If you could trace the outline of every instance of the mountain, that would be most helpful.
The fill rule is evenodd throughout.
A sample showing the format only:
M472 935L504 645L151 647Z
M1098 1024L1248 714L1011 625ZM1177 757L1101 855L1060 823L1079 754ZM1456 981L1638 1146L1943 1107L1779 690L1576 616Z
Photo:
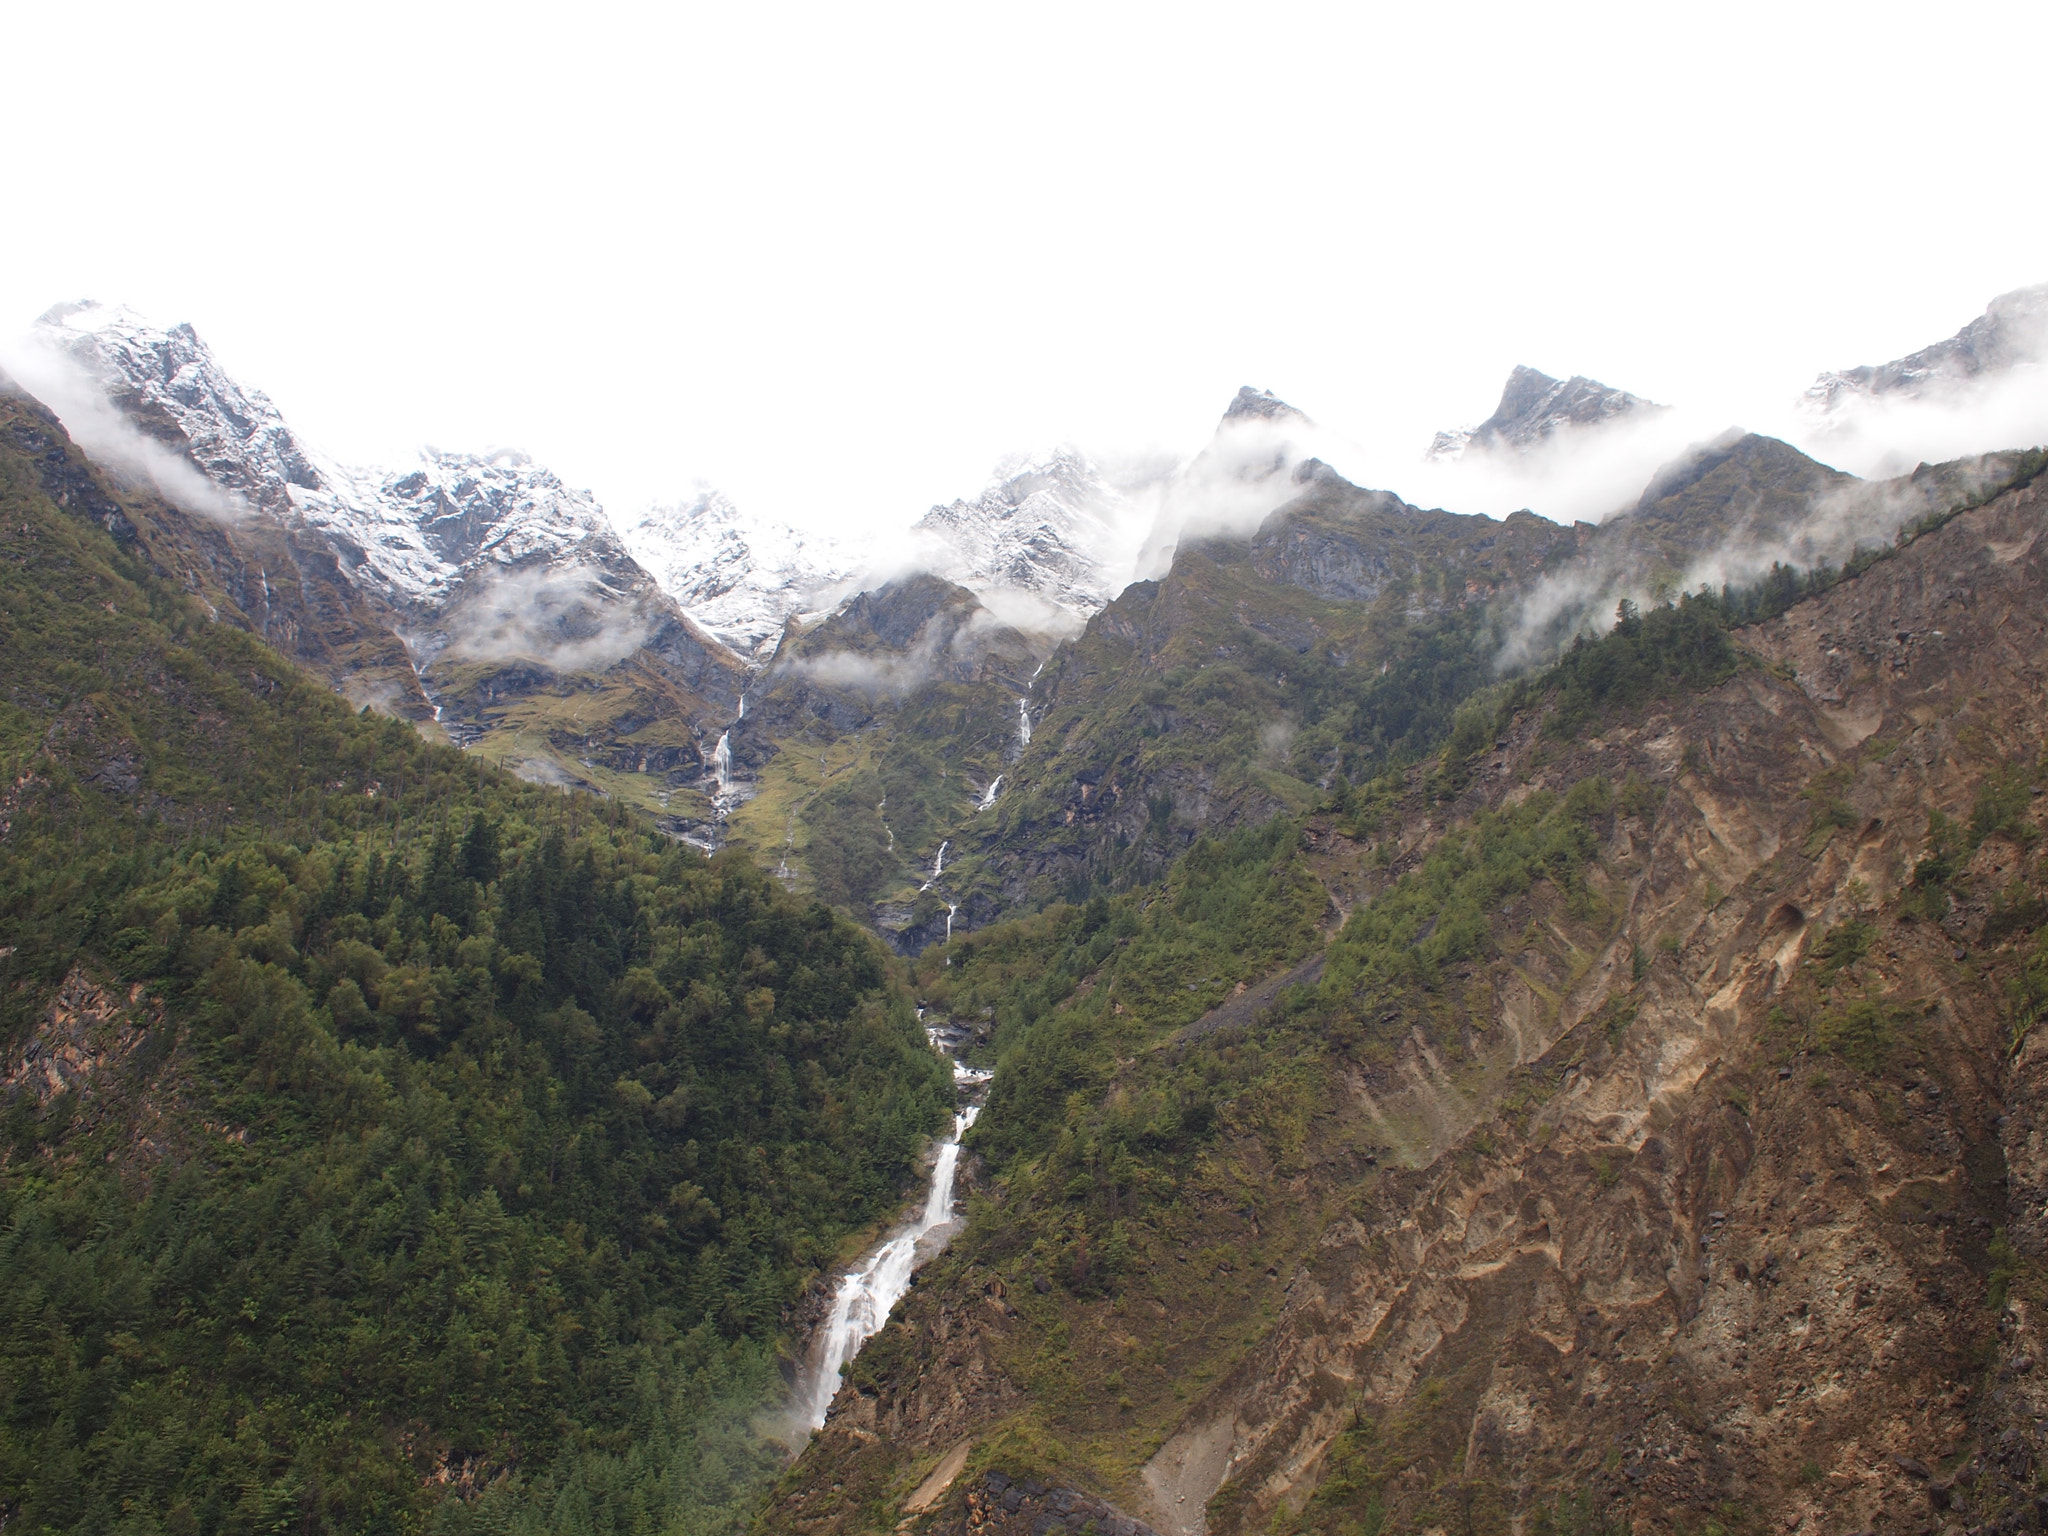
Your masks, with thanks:
M945 935L956 913L963 925L992 916L985 906L965 910L948 852L963 846L962 828L986 819L1001 795L1024 730L1023 702L1054 644L1041 630L1017 628L973 592L937 576L920 573L858 594L830 617L792 636L756 683L726 739L732 778L721 826L706 831L750 852L781 879L858 913L896 949L914 954Z
M46 409L0 388L0 1214L0 1508L14 1530L424 1532L451 1528L628 1530L648 1507L707 1534L741 1529L787 1454L743 1426L780 1405L795 1310L843 1243L893 1212L953 1094L894 967L873 936L815 902L792 899L742 860L706 861L621 805L523 784L394 720L356 713L326 685L150 568L148 496L100 475Z
M426 722L535 778L595 785L654 806L695 794L708 769L709 738L738 705L746 663L692 621L633 558L593 498L515 451L476 456L428 450L402 469L370 470L341 466L302 441L267 397L231 378L188 324L162 330L127 311L88 304L55 307L35 328L47 376L34 380L104 466L156 491L147 538L183 567L194 590L218 590L246 622L357 700Z
M1265 390L1240 390L1201 454L1138 483L1066 449L1004 464L985 493L931 511L909 557L833 588L839 556L703 492L608 539L596 508L525 461L429 454L400 474L334 467L175 334L95 320L56 325L90 387L63 405L96 463L33 401L0 399L0 1469L0 1517L39 1530L687 1530L709 1536L1036 1536L1053 1529L1178 1536L2032 1529L2048 1445L2048 1035L2048 453L1994 452L1865 480L1742 430L1692 444L1597 525L1455 514L1349 481L1318 457L1316 424ZM1482 452L1525 453L1652 407L1535 375L1512 386ZM715 610L745 657L704 633L663 585ZM373 682L413 724L349 709ZM921 1038L961 1052L948 1139L944 1063Z
M1661 406L1579 375L1562 381L1519 364L1512 370L1494 414L1477 426L1438 433L1425 457L1438 462L1454 462L1469 453L1521 453L1552 439L1560 430L1595 428L1622 417L1663 410Z
M755 1525L762 1534L971 1529L1003 1536L1069 1525L1186 1536L1387 1531L2027 1528L2042 1458L2043 1117L2048 1114L2048 873L2038 856L2048 807L2048 503L2036 453L1982 499L1953 504L1861 569L1759 623L1728 628L1710 599L1636 615L1483 707L1437 754L1268 822L1196 844L1154 885L957 937L917 967L928 1018L992 1023L990 1100L967 1140L976 1215L851 1370L823 1428Z
M952 887L972 921L1155 879L1204 833L1256 823L1312 803L1338 775L1367 779L1438 738L1462 695L1487 681L1511 604L1526 584L1579 549L1577 533L1523 512L1504 521L1415 508L1390 494L1354 487L1316 460L1304 460L1286 480L1293 494L1250 530L1183 539L1165 576L1131 585L1048 662L1026 699L1033 736L1008 771L1003 797L958 830Z
M185 455L225 497L225 506L307 524L326 537L360 589L415 616L439 612L464 583L493 570L588 559L615 562L622 551L594 500L512 450L481 456L424 451L413 465L391 471L348 470L298 439L265 394L245 389L224 372L189 324L159 331L129 310L76 303L54 307L39 320L35 336L79 365L118 411L157 441Z
M1963 327L1956 335L1886 364L1822 373L1804 394L1803 405L1821 417L1853 410L1863 403L1890 398L1942 399L1956 397L2017 370L2035 368L2048 358L2048 283L2009 292L1992 300L1984 314Z
M1227 529L1245 531L1293 493L1292 472L1309 457L1316 424L1306 415L1268 391L1243 385L1224 411L1208 442L1186 465L1149 487L1155 507L1151 525L1140 545L1133 567L1137 579L1152 581L1166 574L1183 537L1201 537Z
M652 505L620 530L627 547L658 584L704 628L741 655L760 661L772 656L790 620L830 608L852 583L856 561L831 539L744 515L724 494L705 486L687 501Z
M1071 630L1113 597L1123 579L1132 508L1078 449L1066 445L1047 452L1016 456L997 466L993 479L977 498L934 507L910 529L914 556L937 574L986 598L1006 596L1034 600L1042 626Z

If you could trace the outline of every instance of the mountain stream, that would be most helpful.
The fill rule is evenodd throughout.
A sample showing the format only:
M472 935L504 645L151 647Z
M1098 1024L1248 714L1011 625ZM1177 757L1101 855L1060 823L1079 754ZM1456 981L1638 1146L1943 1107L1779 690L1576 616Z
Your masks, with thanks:
M959 1101L950 1135L939 1144L925 1199L918 1214L895 1229L852 1270L840 1277L828 1315L814 1337L808 1365L798 1382L794 1409L804 1432L820 1429L840 1386L842 1370L888 1319L892 1308L908 1289L914 1269L943 1249L958 1227L954 1192L962 1135L975 1122L980 1106L974 1100L991 1073L961 1064L955 1053L965 1042L965 1034L954 1026L926 1027L934 1048L953 1059L953 1076Z

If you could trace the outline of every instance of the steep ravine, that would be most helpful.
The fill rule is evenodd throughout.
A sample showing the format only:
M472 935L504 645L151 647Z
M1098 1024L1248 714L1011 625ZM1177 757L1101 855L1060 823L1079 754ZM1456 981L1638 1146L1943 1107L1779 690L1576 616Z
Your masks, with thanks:
M1311 823L1315 871L1353 918L1456 822L1596 777L1644 789L1605 820L1587 881L1602 899L1576 918L1546 882L1492 916L1494 960L1465 969L1457 1049L1398 1016L1381 1019L1378 1057L1326 1058L1321 1100L1294 1148L1220 1139L1202 1212L1158 1220L1164 1246L1112 1297L1084 1299L978 1263L970 1241L933 1269L761 1524L761 1530L994 1529L987 1472L1073 1488L1166 1532L1599 1529L1913 1530L2030 1519L2044 1393L2033 1272L2045 1241L2044 1055L2009 994L2041 892L2039 767L2048 712L2048 500L2030 486L1958 517L1862 575L1737 638L1754 660L1730 681L1563 744L1526 721L1473 764L1460 800L1431 806L1417 774L1388 834L1357 844L1324 818ZM1108 1367L1133 1380L1148 1360L1170 1365L1174 1392L1100 1391ZM959 1480L906 1522L904 1501L951 1453Z

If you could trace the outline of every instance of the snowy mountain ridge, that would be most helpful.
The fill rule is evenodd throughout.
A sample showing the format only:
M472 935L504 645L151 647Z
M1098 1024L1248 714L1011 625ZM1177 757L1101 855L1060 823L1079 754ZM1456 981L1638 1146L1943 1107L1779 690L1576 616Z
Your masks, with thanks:
M86 303L57 306L38 320L35 337L86 375L139 430L184 455L239 508L303 522L321 531L357 585L418 618L448 602L465 581L487 572L569 560L612 566L626 553L591 494L567 487L551 472L513 449L481 455L421 450L414 465L389 471L344 466L300 440L265 393L245 388L223 369L189 323L161 330L130 310Z
M1993 299L1982 314L1950 337L1890 362L1822 373L1805 392L1801 403L1810 413L1824 417L1882 397L1940 397L1966 391L1976 384L2048 361L2048 283L2007 292Z
M701 484L687 501L652 504L619 529L628 549L659 585L709 631L740 654L762 661L773 654L788 619L835 605L851 585L855 561L833 538L743 514L723 492Z
M1062 445L1045 451L1013 455L999 463L988 486L976 498L934 507L909 530L912 555L927 569L985 597L993 593L1025 594L1072 618L1077 626L1115 596L1118 553L1137 517L1132 505L1077 447Z
M832 538L745 514L722 492L704 485L683 501L655 503L616 524L594 498L515 449L468 455L427 448L396 469L351 466L321 452L296 432L268 396L234 379L189 324L160 327L128 308L88 302L55 306L37 321L32 338L76 373L57 390L74 420L97 413L105 457L158 471L196 468L220 517L264 516L317 531L353 585L401 616L429 655L442 646L434 632L451 609L475 600L495 579L517 572L579 573L575 589L598 609L657 589L721 644L758 665L774 653L789 620L831 609L866 581L887 579L912 563L978 592L1024 593L1049 608L1042 616L1056 629L1084 620L1112 597L1131 508L1082 454L1070 447L1005 460L980 496L932 508L885 557L863 563Z
M1596 427L1617 418L1666 408L1581 375L1562 381L1522 364L1511 371L1495 412L1477 426L1438 432L1425 456L1429 461L1454 462L1473 452L1521 452L1541 444L1562 429Z

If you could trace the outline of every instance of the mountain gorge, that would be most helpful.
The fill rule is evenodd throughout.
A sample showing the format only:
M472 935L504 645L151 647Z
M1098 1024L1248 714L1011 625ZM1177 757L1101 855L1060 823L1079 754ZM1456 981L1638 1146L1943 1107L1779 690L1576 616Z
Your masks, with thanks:
M181 328L67 305L41 323L56 369L0 394L0 1260L10 1324L0 1354L0 1524L25 1530L813 1533L1419 1536L2039 1529L2048 1176L2038 1022L2048 1003L2048 461L2032 442L1868 479L1739 427L1692 445L1591 522L1450 512L1347 480L1317 423L1265 390L1240 390L1198 453L1127 477L1071 447L1005 460L983 492L932 508L883 559L749 515L711 487L619 520L524 456L427 453L395 471L333 464ZM1455 474L1537 453L1558 464L1665 409L1595 382L1517 369L1490 421L1431 449ZM841 1380L816 1357L842 1276L893 1236L921 1265ZM1964 335L1993 371L2031 367L2021 294ZM928 1221L931 1142L972 1091L942 1158L966 1222Z

